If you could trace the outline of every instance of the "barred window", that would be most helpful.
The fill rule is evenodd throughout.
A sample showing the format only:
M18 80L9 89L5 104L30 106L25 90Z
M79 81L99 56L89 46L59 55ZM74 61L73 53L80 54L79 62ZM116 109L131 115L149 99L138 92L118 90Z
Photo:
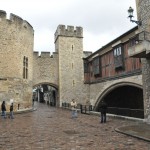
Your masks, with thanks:
M119 45L113 48L115 49L113 50L114 54L114 61L115 69L122 68L124 67L123 56L123 46L121 45Z
M122 50L121 47L118 47L114 49L114 56L120 56L122 54Z

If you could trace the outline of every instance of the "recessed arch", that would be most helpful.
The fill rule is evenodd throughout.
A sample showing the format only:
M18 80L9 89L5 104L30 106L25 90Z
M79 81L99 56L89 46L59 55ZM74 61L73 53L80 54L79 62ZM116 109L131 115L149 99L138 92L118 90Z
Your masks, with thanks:
M111 85L102 92L97 99L95 105L95 109L97 107L99 103L105 96L106 95L108 94L115 89L120 87L128 85L129 86L137 87L138 88L143 89L142 85L136 84L137 83L127 82L118 82L120 83L116 83L112 85Z
M33 86L34 89L37 85L38 86L42 84L50 85L51 86L57 89L58 91L58 85L52 83L46 82L43 82L35 84Z
M130 116L129 111L134 111L135 114L135 109L137 113L137 118L139 113L139 118L143 118L144 114L144 109L143 94L143 90L142 85L136 84L137 83L125 82L121 82L112 85L105 89L99 96L95 104L95 110L97 111L99 110L99 106L102 100L106 102L107 103L109 108L108 110L111 110L111 108L114 112L115 114L121 115L123 114L129 116ZM127 114L123 113L123 111L129 112ZM108 112L112 113L114 113L113 112L111 111ZM136 118L136 114L133 115L135 115Z

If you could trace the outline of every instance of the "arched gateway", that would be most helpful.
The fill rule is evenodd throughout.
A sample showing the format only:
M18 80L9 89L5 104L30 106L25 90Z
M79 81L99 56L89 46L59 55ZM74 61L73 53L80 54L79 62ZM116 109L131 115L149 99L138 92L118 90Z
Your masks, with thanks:
M58 86L50 83L39 83L33 86L33 100L36 101L40 102L44 103L43 102L50 105L51 106L55 106L59 104L58 97Z

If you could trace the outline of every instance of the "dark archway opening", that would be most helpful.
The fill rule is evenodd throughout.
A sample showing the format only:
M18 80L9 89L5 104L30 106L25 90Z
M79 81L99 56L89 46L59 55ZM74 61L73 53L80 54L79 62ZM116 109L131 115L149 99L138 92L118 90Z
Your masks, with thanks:
M56 106L57 101L57 97L58 89L55 87L48 84L39 84L36 86L34 86L33 93L33 101L37 101L41 103L45 103L51 106Z
M123 87L119 87L113 90L104 97L103 100L107 103L108 109L108 113L113 114L125 116L140 118L144 118L144 114L143 97L143 90L137 87L131 86L121 86ZM99 102L98 109L100 104Z

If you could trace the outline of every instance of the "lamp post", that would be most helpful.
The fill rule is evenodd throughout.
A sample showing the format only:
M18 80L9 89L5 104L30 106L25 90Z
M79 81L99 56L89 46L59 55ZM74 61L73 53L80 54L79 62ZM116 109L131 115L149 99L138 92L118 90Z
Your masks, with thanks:
M129 7L128 12L128 16L130 19L130 21L135 23L140 26L142 25L142 22L140 21L136 21L131 19L134 17L133 14L134 9L131 7Z

